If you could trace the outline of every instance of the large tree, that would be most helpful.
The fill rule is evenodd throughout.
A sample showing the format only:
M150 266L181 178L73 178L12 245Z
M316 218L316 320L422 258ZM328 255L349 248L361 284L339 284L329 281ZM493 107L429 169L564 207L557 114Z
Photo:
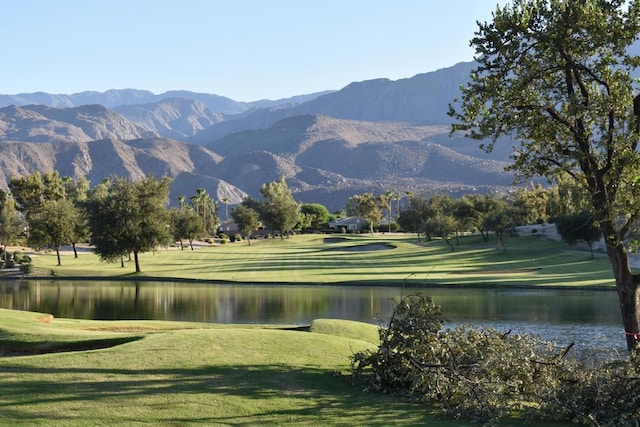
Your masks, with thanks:
M92 237L96 252L105 260L114 260L133 252L136 272L140 272L139 253L153 250L158 246L168 242L170 231L170 222L167 207L169 188L171 180L167 177L160 180L148 177L141 181L133 183L123 179L113 179L102 184L106 189L101 187L95 191L88 203L90 215L90 226Z
M174 209L170 211L170 219L172 227L173 237L180 242L181 250L184 250L183 240L187 239L189 243L191 250L194 250L193 244L193 240L202 234L202 223L200 217L194 210L188 209Z
M11 177L9 184L9 188L16 203L18 209L24 213L27 221L31 215L39 210L45 201L53 201L65 198L65 188L63 184L63 180L57 171L41 174L37 172L31 175L22 177Z
M0 190L0 244L3 244L4 248L2 252L4 261L5 264L8 258L7 253L7 245L17 238L22 231L22 222L20 219L13 200L10 195L2 190Z
M260 225L259 214L253 209L245 206L241 204L233 209L231 214L242 236L244 236L247 240L249 246L251 243L251 235Z
M30 246L37 248L46 246L55 250L57 257L57 266L61 265L60 246L74 242L77 224L80 220L80 213L78 208L70 201L66 199L58 200L46 200L43 204L37 211L32 213L28 221L29 229L29 235L28 239Z
M640 32L640 0L515 0L510 4L496 9L490 22L480 23L471 44L475 48L478 67L472 72L470 81L462 90L461 104L449 110L456 121L452 131L463 131L470 137L486 142L482 144L489 152L500 137L508 136L519 142L514 152L512 169L522 177L539 175L551 178L563 173L569 175L588 192L594 217L602 230L618 293L628 348L633 350L640 342L640 276L631 271L625 238L640 216L640 157L638 151L640 105L634 110L634 81L630 74L640 63L640 58L629 55L629 46L637 40Z
M379 198L375 197L372 193L365 193L361 195L355 195L348 199L346 206L346 211L347 215L365 218L368 221L371 233L374 233L374 226L378 224L382 217L382 208L384 205Z
M408 201L404 209L402 209L398 217L398 222L403 231L417 233L418 242L421 242L420 234L426 230L426 222L429 212L429 207L428 202L424 197L417 195L410 195Z
M290 190L287 185L284 176L279 181L275 181L263 184L260 189L260 193L262 196L262 212L261 210L262 219L272 230L279 233L282 238L292 230L297 223L299 218L299 205L294 199Z
M587 243L590 249L591 258L594 258L593 247L593 243L597 242L602 237L598 223L593 219L593 215L589 212L583 210L582 212L565 215L557 218L555 224L557 230L564 242L571 244L575 244L581 241Z

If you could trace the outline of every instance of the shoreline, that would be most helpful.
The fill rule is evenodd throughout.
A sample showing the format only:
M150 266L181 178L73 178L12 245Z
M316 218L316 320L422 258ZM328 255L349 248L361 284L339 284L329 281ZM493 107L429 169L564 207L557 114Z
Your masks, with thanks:
M327 282L259 282L255 281L249 282L217 279L194 279L174 277L165 277L143 276L136 277L92 276L34 276L20 273L15 275L0 276L0 283L40 280L53 282L60 281L77 281L88 282L92 281L125 282L148 282L177 283L238 285L279 286L313 286L372 287L392 287L416 289L470 289L513 290L564 290L587 291L616 291L615 285L606 286L596 285L592 286L538 285L515 285L490 283L456 284L424 283L405 283L392 281L388 283L357 281Z

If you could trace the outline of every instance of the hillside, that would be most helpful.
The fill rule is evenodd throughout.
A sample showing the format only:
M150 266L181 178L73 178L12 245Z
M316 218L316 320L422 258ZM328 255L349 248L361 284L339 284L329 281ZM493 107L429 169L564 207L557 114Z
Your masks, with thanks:
M50 142L54 141L75 142L86 142L99 139L114 138L127 140L141 138L148 138L158 136L155 132L145 126L132 122L119 114L100 105L89 105L81 107L67 108L57 108L40 105L30 105L22 107L11 106L0 108L0 141Z
M113 109L128 119L153 131L162 137L183 140L194 135L215 124L224 120L224 116L219 113L215 113L209 110L201 101L183 98L171 98L149 104L129 105L122 105Z
M219 199L226 196L236 204L247 194L256 196L261 185L284 176L298 201L323 203L332 210L342 209L350 196L368 191L378 194L390 190L401 192L482 192L508 189L513 177L503 171L512 149L510 141L499 143L490 155L479 149L478 144L459 135L449 136L450 126L446 112L475 63L462 63L451 67L399 80L378 79L353 83L338 91L330 91L273 101L263 100L252 103L239 103L214 95L172 90L160 95L134 89L83 93L71 95L28 94L0 97L0 105L8 100L72 105L89 101L103 103L62 108L42 105L9 106L0 109L0 185L3 189L11 176L56 169L63 175L75 177L85 176L95 183L109 176L118 175L136 179L149 174L156 176L168 175L174 179L171 192L172 202L180 195L193 194L200 186Z
M432 72L420 74L410 78L394 81L387 79L378 79L351 83L339 91L320 96L310 101L287 108L264 108L251 111L217 124L191 138L189 141L200 144L208 144L231 133L251 129L262 129L267 128L283 118L309 114L323 115L342 119L389 122L393 121L432 125L437 124L450 124L450 119L447 115L448 106L459 94L459 87L468 80L469 73L477 65L473 62L468 62Z
M321 202L334 211L343 208L347 198L354 194L369 191L380 193L388 190L421 192L440 191L454 192L485 191L510 186L512 177L502 171L505 163L462 154L430 140L448 133L448 126L416 126L400 123L384 123L337 119L324 116L308 115L284 119L267 129L238 132L205 147L164 138L140 138L127 141L113 138L90 141L54 141L48 142L0 141L0 180L4 189L10 177L41 171L57 170L64 176L86 176L93 184L113 175L139 179L146 175L167 176L175 179L170 193L174 205L178 196L193 194L200 186L219 198L228 197L232 204L239 203L246 194L256 195L262 183L275 180L284 175L299 202Z

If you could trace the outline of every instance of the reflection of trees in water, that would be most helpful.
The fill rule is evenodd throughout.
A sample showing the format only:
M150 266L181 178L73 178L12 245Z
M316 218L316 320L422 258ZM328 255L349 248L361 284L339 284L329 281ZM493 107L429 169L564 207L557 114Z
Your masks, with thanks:
M132 282L34 281L30 282L7 282L0 284L0 307L45 312L58 317L97 319L151 319L182 320L221 323L280 323L303 324L319 317L339 318L377 323L377 319L386 320L402 290L398 288L378 287L225 285L140 282ZM480 323L484 321L503 320L561 323L619 323L619 313L615 292L547 291L507 291L456 288L423 290L442 306L444 315L450 320Z

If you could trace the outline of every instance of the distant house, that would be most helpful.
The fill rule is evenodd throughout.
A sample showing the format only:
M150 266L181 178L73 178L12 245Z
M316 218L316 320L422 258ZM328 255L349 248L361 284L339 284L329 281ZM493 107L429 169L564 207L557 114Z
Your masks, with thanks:
M366 219L359 217L348 217L344 218L339 218L333 221L330 221L328 225L329 228L335 231L340 231L343 229L349 232L356 231L360 231L366 228L368 223Z
M234 220L229 220L225 221L218 227L217 232L226 234L228 236L239 234L239 229L237 225Z

